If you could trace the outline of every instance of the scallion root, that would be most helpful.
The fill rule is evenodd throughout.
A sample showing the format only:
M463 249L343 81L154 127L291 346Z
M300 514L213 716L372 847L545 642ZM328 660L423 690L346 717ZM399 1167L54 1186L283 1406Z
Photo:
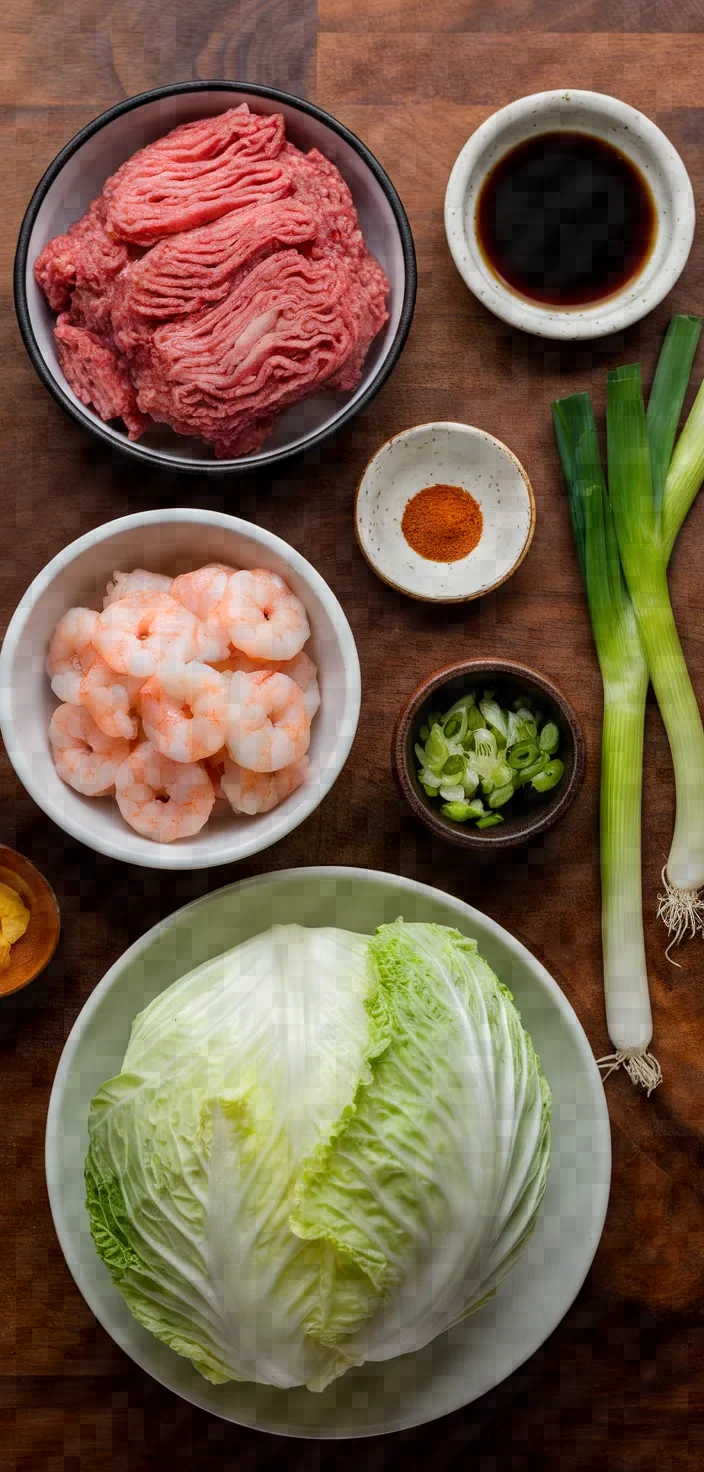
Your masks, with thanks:
M604 1081L618 1068L623 1067L633 1083L644 1087L648 1097L662 1081L662 1072L656 1057L645 1051L630 1051L621 1050L597 1060L597 1065L602 1072Z
M665 952L672 965L679 965L668 955L672 946L678 945L689 935L693 937L700 933L704 933L704 899L700 890L692 888L681 889L673 886L667 876L666 867L664 867L661 875L665 893L659 895L657 917L662 919L672 939Z

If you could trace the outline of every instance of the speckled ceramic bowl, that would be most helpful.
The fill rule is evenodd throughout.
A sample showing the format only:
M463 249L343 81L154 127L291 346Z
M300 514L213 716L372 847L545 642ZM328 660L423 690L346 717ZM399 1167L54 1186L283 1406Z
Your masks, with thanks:
M367 466L358 487L355 506L355 525L359 547L376 574L391 586L415 598L433 602L460 602L477 598L502 584L516 569L528 551L535 527L535 504L531 485L521 463L503 443L482 429L454 422L433 422L404 431L383 444ZM454 562L435 562L416 553L406 540L400 525L409 500L423 488L446 483L469 491L480 506L484 520L479 544L466 556Z
M494 113L474 132L458 156L450 176L445 199L445 229L453 259L466 284L491 312L514 326L544 337L570 340L594 338L622 330L651 311L668 294L679 277L690 253L695 223L695 203L691 184L684 163L664 133L646 116L624 102L601 93L570 89L541 92L520 99ZM625 286L603 300L579 307L545 306L521 296L496 274L484 256L477 237L476 210L483 182L496 163L512 148L532 136L562 130L590 134L618 148L644 176L653 196L658 223L653 246L640 271Z

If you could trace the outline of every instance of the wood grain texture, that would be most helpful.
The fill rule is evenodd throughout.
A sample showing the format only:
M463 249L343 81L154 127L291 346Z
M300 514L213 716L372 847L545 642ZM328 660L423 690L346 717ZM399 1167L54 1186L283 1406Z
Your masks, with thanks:
M32 577L66 542L103 521L144 507L199 504L232 510L283 535L318 567L348 611L363 662L364 702L355 748L337 786L310 821L269 852L239 867L164 878L92 855L47 822L18 784L4 756L0 764L0 840L20 848L44 871L60 897L64 926L61 947L44 978L0 1009L0 1472L145 1472L153 1467L248 1472L264 1460L282 1468L341 1472L476 1467L489 1472L684 1472L704 1463L704 1105L702 947L686 947L678 970L666 965L653 911L672 824L673 791L666 739L654 704L647 712L644 892L657 1050L666 1081L649 1101L618 1076L607 1083L614 1138L614 1182L606 1228L593 1270L575 1305L541 1351L493 1394L445 1421L403 1436L335 1446L290 1442L238 1431L180 1402L134 1368L99 1329L71 1281L51 1226L43 1175L43 1130L53 1074L69 1028L98 979L132 940L187 900L233 879L290 865L335 862L390 870L435 883L479 906L519 936L552 972L575 1007L598 1055L607 1050L600 969L597 827L600 685L552 439L549 405L554 396L588 386L603 411L605 368L640 358L647 381L670 313L704 308L704 246L699 235L686 271L668 301L644 322L615 338L574 347L539 342L498 323L467 293L448 256L442 225L443 192L453 159L468 135L494 108L540 86L585 86L613 92L649 112L679 148L704 206L703 0L496 0L450 0L439 8L411 0L318 0L237 0L154 7L144 0L11 1L1 25L0 100L4 212L0 240L0 427L5 477L0 513L0 628ZM359 133L388 168L409 210L419 256L418 312L405 353L379 398L336 441L274 473L217 485L139 470L111 457L62 415L35 377L21 347L11 308L10 271L17 230L33 185L60 146L100 109L147 85L205 75L241 76L308 93ZM523 659L557 680L580 714L589 745L583 794L558 828L500 862L474 862L430 838L402 808L389 771L389 744L396 711L421 674L466 655ZM353 491L366 461L386 436L417 421L453 417L479 425L506 440L525 464L537 495L537 529L530 555L510 583L476 606L432 609L396 595L376 579L357 551L352 530ZM691 512L672 561L673 598L697 693L704 702L703 502Z

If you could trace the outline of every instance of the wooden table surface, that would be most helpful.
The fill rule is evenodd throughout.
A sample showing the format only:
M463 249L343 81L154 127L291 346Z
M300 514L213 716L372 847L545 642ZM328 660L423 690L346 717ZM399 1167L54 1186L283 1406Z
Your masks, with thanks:
M481 1402L416 1432L353 1444L299 1443L238 1430L183 1403L135 1368L97 1326L68 1273L52 1227L44 1181L43 1132L51 1083L66 1035L94 985L130 942L185 901L237 878L290 865L340 863L388 870L434 883L482 908L524 941L562 985L599 1056L607 1050L600 969L597 827L600 685L553 444L549 404L558 394L589 387L603 410L605 368L640 359L647 382L670 313L704 308L704 245L700 229L688 266L668 301L623 336L570 348L518 334L491 317L465 289L450 260L441 223L445 182L459 147L489 112L523 94L560 85L612 92L645 111L669 134L690 172L700 210L704 205L704 0L444 0L239 0L119 0L6 0L0 51L0 137L3 173L2 256L0 590L2 628L30 580L68 541L108 519L146 507L193 504L228 509L279 533L315 564L343 603L357 639L363 670L363 709L354 750L337 785L312 819L274 848L240 867L161 877L96 856L53 827L23 791L3 754L0 771L0 841L16 846L42 867L59 896L64 920L61 946L45 977L0 1009L0 1463L1 1472L144 1472L147 1468L250 1469L260 1457L281 1467L337 1469L477 1466L484 1472L656 1472L704 1464L704 1181L704 1000L701 941L682 950L680 970L664 962L662 933L650 921L647 935L657 1052L666 1081L649 1101L620 1074L607 1082L614 1151L613 1188L603 1241L580 1297L547 1343L526 1365ZM366 413L317 453L269 474L216 483L153 473L112 457L64 416L37 380L21 345L11 303L11 263L20 220L34 185L59 148L86 122L115 101L155 84L223 76L273 84L316 100L362 136L389 171L409 212L419 257L419 301L408 345L392 378ZM580 798L557 830L497 864L476 862L432 840L401 809L389 766L389 738L397 708L420 674L465 655L515 657L556 679L579 711L588 741L588 775ZM513 579L479 604L435 610L397 596L374 577L356 549L352 519L353 490L364 462L385 437L416 422L453 418L477 424L507 441L528 469L537 499L537 528L531 552ZM670 762L659 715L648 706L643 894L651 917L674 814ZM673 599L695 685L704 701L703 500L690 515L672 562Z

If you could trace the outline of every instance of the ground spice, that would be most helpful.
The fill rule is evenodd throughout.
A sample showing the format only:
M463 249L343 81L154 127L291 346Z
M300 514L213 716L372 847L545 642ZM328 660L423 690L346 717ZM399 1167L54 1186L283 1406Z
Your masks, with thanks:
M482 535L483 519L481 508L472 495L461 487L444 484L437 484L425 488L412 497L406 506L401 523L401 530L408 544L421 556L429 560L444 562L453 562L464 557L476 547Z

